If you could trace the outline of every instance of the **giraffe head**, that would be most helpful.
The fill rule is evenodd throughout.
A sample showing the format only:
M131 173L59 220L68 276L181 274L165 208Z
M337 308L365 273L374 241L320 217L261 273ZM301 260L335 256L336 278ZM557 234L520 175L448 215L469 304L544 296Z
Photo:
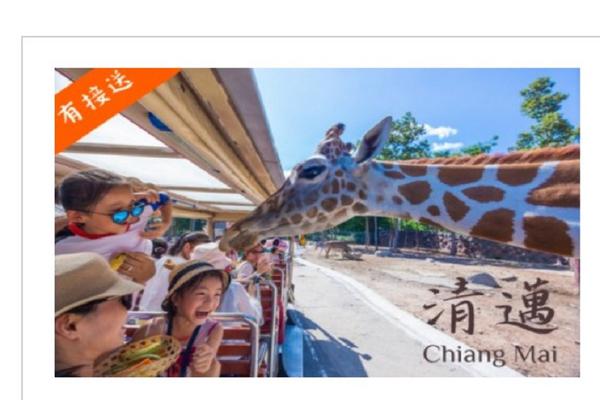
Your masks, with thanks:
M362 179L368 170L370 160L378 154L387 140L392 124L392 117L386 117L365 134L357 150L351 153L353 146L340 140L344 130L344 124L336 124L328 130L313 155L303 162L296 165L287 179L278 191L272 195L245 218L235 223L225 234L220 243L221 250L248 248L265 237L294 235L319 231L335 226L354 216L366 213L368 209L365 203L368 191L367 180Z

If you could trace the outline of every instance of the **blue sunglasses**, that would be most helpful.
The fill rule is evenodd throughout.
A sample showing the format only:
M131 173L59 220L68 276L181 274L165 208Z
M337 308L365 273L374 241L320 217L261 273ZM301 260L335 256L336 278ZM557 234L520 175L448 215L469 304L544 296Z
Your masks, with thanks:
M148 203L142 200L133 204L130 209L118 210L112 213L104 213L89 211L84 211L86 212L96 214L111 216L113 222L117 224L121 225L125 224L130 215L133 217L139 217L143 212L145 207Z

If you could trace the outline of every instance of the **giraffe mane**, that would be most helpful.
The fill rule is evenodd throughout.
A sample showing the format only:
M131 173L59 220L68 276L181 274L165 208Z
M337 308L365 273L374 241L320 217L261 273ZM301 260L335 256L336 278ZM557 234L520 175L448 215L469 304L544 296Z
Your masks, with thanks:
M569 146L554 148L545 148L532 150L512 152L504 154L500 153L494 154L482 154L475 156L452 157L424 158L400 161L402 164L433 165L478 165L501 164L524 164L539 163L551 161L580 160L580 145L569 145Z

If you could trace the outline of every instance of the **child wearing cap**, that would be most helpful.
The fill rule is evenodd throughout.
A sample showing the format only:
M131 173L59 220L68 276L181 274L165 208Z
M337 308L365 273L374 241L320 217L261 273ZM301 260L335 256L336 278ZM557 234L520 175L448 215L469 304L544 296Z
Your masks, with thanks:
M92 376L94 362L100 356L115 349L124 343L124 326L127 315L127 310L131 305L132 294L144 287L126 279L110 269L107 261L97 254L88 252L55 256L55 376Z
M169 377L183 377L220 376L220 365L216 357L217 352L223 338L223 328L219 322L210 318L210 314L217 310L223 293L227 288L230 282L229 275L224 271L202 261L193 260L174 267L169 276L169 287L167 296L163 304L163 308L167 313L165 333L178 339L182 346L182 352L176 362L164 374Z
M55 234L55 254L64 254L91 251L99 254L107 260L111 261L113 268L139 282L144 282L154 274L154 268L140 268L151 264L144 262L144 254L148 256L152 255L152 239L161 236L168 228L171 222L171 205L167 196L150 190L134 193L131 182L124 178L111 172L99 169L93 169L74 173L66 177L61 183L57 191L58 199L65 211L68 225ZM159 208L161 212L163 221L152 226L152 230L144 231L149 216Z

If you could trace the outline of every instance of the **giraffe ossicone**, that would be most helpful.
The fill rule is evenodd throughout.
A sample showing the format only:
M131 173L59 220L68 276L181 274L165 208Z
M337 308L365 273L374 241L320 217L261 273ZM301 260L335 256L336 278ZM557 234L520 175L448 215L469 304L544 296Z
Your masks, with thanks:
M579 199L580 177L579 146L510 153L506 155L487 155L446 159L426 159L390 162L375 160L387 140L392 124L392 117L386 117L365 134L358 148L351 154L352 146L341 140L345 125L337 124L328 130L312 156L295 166L281 188L253 211L250 215L234 224L225 234L220 244L222 250L247 248L265 237L298 235L325 230L358 215L408 218L456 232L524 248L565 256L579 257Z

